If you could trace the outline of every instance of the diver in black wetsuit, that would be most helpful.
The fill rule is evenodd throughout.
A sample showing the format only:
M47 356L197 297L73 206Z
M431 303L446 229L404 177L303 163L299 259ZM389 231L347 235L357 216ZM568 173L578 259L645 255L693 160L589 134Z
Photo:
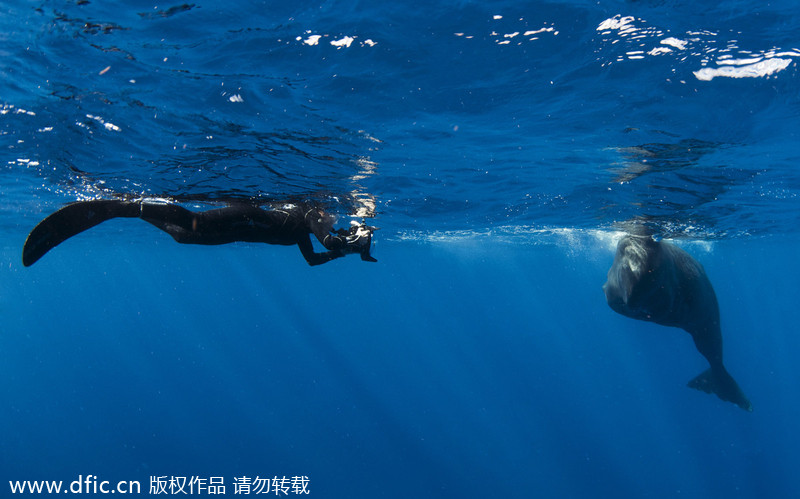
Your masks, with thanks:
M309 265L318 265L351 253L359 253L364 261L377 261L369 255L373 228L362 223L354 225L348 230L332 228L336 218L320 209L304 203L274 203L265 208L247 202L235 203L225 207L201 212L194 212L175 204L164 201L144 198L140 200L99 200L81 201L69 204L44 219L30 232L23 249L23 265L29 266L36 262L47 252L65 240L102 222L116 217L141 218L169 234L179 243L214 245L239 241L286 245L297 245ZM327 251L315 253L310 236L312 232Z

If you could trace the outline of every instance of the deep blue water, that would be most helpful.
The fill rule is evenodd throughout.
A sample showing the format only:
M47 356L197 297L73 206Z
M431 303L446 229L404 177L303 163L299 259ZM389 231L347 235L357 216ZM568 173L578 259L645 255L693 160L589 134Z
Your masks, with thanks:
M72 480L90 473L108 481L139 480L147 493L151 476L222 477L231 496L235 477L308 476L312 497L791 497L797 494L800 438L798 299L800 76L800 12L794 2L576 1L552 2L214 2L174 3L18 0L0 8L0 234L0 354L0 488L10 480ZM240 243L215 247L181 245L140 220L113 220L65 242L28 269L21 265L21 245L37 222L68 201L121 195L160 196L199 210L234 199L311 199L340 215L342 226L356 212L377 227L373 264L349 256L311 269L295 248ZM624 318L608 308L601 288L625 223L634 219L679 244L703 264L720 300L726 365L755 406L752 414L684 385L708 366L684 331Z

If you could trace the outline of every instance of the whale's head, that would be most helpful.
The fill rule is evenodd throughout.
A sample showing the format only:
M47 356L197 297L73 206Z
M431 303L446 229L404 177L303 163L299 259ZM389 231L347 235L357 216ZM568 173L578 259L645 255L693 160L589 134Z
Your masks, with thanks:
M618 244L614 262L608 272L606 281L603 288L609 306L618 313L629 316L647 314L647 312L639 309L637 302L637 289L642 280L646 278L652 269L653 254L657 251L658 243L649 237L637 236L624 236Z

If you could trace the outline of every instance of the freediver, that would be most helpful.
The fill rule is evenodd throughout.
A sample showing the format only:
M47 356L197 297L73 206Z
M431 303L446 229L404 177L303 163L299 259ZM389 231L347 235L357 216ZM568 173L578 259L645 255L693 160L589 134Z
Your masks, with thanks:
M377 228L353 222L349 230L334 229L335 217L320 208L307 203L276 203L258 204L242 201L220 208L197 212L189 210L177 204L156 198L144 198L133 200L106 200L102 199L74 202L63 207L40 222L27 237L23 250L23 264L29 267L54 247L71 237L112 218L140 218L172 236L178 243L214 245L236 242L256 242L280 245L297 245L310 266L319 265L352 253L359 253L363 261L378 261L370 256L372 233ZM310 234L313 234L327 251L318 253L313 248Z

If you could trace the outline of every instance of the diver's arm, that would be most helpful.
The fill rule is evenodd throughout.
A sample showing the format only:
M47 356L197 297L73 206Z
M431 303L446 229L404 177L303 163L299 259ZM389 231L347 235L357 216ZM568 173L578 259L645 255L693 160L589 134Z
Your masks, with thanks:
M333 225L335 221L335 217L320 210L315 208L310 208L304 214L304 222L310 231L326 249L334 251L342 249L346 246L345 231L341 231L333 232Z
M315 253L313 247L309 233L305 235L298 240L297 244L303 256L311 267L322 264L337 258L345 256L345 254L340 250L332 250L322 253Z

